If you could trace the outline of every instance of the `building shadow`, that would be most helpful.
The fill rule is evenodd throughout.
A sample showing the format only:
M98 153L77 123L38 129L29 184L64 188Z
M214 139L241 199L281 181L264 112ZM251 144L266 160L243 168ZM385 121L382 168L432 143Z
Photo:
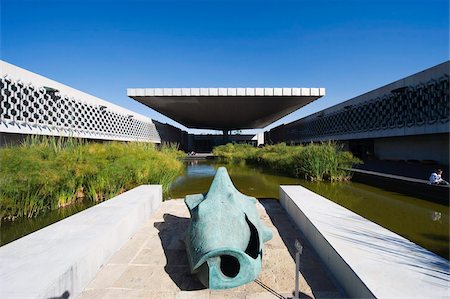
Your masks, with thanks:
M258 198L276 229L293 260L295 260L296 249L294 245L297 239L303 246L303 252L300 258L300 272L310 287L315 298L348 298L345 292L321 260L303 234L291 220L286 212L281 206L278 200L266 198ZM310 298L308 294L300 293L299 298Z
M164 222L155 222L153 226L159 230L159 235L166 259L166 264L164 269L176 285L183 291L191 291L205 289L205 288L201 282L197 280L196 276L190 273L190 270L184 243L183 241L186 230L189 224L190 218L180 217L170 214L164 214L163 216Z

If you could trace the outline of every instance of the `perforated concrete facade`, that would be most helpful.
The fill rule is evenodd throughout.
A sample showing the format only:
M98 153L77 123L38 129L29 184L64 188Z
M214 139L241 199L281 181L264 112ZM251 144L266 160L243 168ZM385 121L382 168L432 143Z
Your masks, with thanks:
M448 124L449 120L449 78L446 74L437 80L431 80L412 86L408 86L400 92L386 94L380 97L370 98L366 102L360 103L346 107L342 110L331 113L305 122L297 128L288 129L286 133L288 138L304 140L310 138L333 135L375 131L381 130L404 129L419 127L419 128L434 125Z
M271 130L269 138L275 142L283 141L300 143L304 142L330 140L343 140L403 136L427 134L448 133L449 129L450 102L449 97L449 61L369 92L291 123L279 126Z
M151 119L122 108L54 81L53 81L1 61L2 71L0 82L1 95L0 108L0 132L8 133L48 135L89 138L96 139L149 142L160 143L160 137Z

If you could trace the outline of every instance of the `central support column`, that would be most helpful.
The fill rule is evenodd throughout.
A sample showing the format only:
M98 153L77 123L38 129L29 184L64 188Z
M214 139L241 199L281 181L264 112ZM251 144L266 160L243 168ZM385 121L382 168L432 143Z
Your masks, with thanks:
M229 141L229 132L231 131L227 130L222 130L223 132L223 144L227 144Z

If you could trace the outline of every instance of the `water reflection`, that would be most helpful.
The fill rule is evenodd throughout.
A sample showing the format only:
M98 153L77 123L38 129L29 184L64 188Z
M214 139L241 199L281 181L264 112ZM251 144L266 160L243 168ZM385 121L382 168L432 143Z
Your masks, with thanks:
M24 217L13 221L5 221L1 223L0 230L0 245L3 245L40 229L88 208L94 205L94 203L88 200L83 201L57 210L48 211L44 213L40 214L34 218L28 218Z
M431 214L431 218L433 221L437 221L441 222L442 213L441 212L433 211Z
M198 164L198 160L196 160L188 162L188 166L186 170L186 176L190 177L199 176L204 176L208 177L210 176L214 176L216 169L213 165L210 165L202 163Z
M263 171L259 168L242 165L226 165L210 161L187 165L186 173L178 179L171 187L170 196L174 198L182 198L188 194L203 193L207 192L216 170L220 166L226 166L235 186L243 193L259 198L279 198L279 185L286 185L299 184L341 205L378 224L389 229L422 246L448 259L449 255L449 214L448 207L379 188L352 182L333 183L319 182L315 183L283 176Z

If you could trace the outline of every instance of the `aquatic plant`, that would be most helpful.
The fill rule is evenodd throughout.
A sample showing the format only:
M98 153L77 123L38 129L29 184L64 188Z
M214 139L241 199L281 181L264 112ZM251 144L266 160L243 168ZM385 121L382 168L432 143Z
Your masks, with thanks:
M284 143L257 148L244 144L228 144L220 146L214 148L213 154L228 163L235 163L242 162L259 165L265 168L294 177L315 181L320 181L324 180L335 181L346 180L350 179L351 175L347 169L353 165L362 163L362 161L355 157L349 152L343 150L341 146L334 142L325 142L323 143L313 143L302 146L289 146Z
M162 145L158 147L151 143L125 142L116 142L90 143L80 139L37 136L30 136L21 145L7 146L0 149L0 220L5 218L12 219L23 216L31 217L45 210L59 208L86 199L96 202L106 200L118 194L142 184L161 184L166 195L170 184L183 171L183 166L179 158L184 154L177 150L176 145Z

